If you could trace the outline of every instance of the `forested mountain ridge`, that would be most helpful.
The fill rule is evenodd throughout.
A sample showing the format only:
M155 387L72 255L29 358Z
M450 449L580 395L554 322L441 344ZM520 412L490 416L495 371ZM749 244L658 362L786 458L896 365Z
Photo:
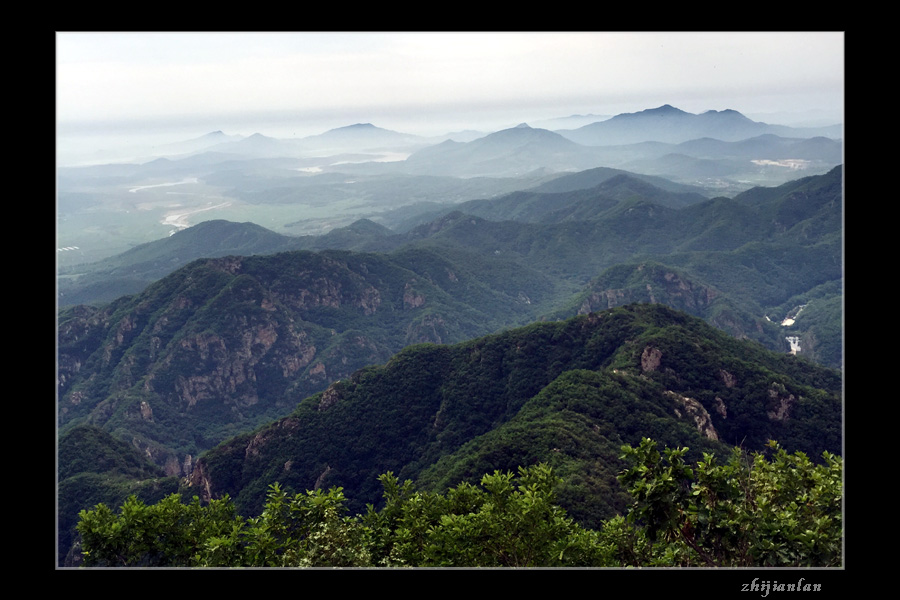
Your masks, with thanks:
M493 222L457 212L402 236L407 243L391 254L302 251L271 256L231 257L195 261L134 297L125 297L102 307L74 307L61 311L59 323L60 423L85 418L111 426L160 391L190 406L209 394L228 399L230 417L217 416L189 437L157 442L193 456L224 437L239 423L278 416L271 410L286 410L299 399L367 364L382 362L404 345L420 342L452 343L546 316L561 318L635 301L663 302L702 317L737 336L754 339L786 352L785 334L803 331L803 315L817 316L812 337L825 364L841 364L833 323L840 320L841 242L841 176L838 168L831 173L729 199L716 199L675 210L640 200L620 202L593 219L549 223ZM173 472L181 470L185 460L159 448L149 452ZM357 230L359 237L392 237L374 224ZM788 330L771 321L799 311L801 315ZM175 417L156 407L155 420ZM785 311L766 320L766 311L774 308Z
M398 234L367 219L321 236L286 237L251 224L234 224L218 221L205 222L162 240L145 245L59 278L60 304L87 303L91 298L111 300L116 291L134 292L192 259L233 254L261 254L293 249L342 249L384 253L423 238L441 237L441 241L469 245L465 231L445 232L448 212L460 212L491 221L478 249L486 253L499 253L579 278L581 285L607 267L636 256L681 251L735 250L745 242L797 237L786 229L791 220L826 219L813 229L806 227L798 243L814 244L812 236L842 232L841 175L840 166L826 175L811 177L774 188L755 188L731 200L720 198L709 200L675 187L670 191L615 170L596 170L558 178L556 182L570 181L592 186L565 191L518 192L491 199L458 204L442 213L435 212L417 228ZM486 247L491 239L514 241L514 245ZM801 203L795 189L802 185L808 188ZM530 228L503 222L529 223Z
M535 303L552 292L553 284L540 275L520 273L513 282L471 271L426 248L389 256L338 251L312 252L300 251L262 257L230 257L196 261L147 288L141 295L123 298L102 308L76 307L61 311L59 325L59 415L61 428L84 419L128 436L173 475L183 469L185 453L194 456L227 436L288 411L298 400L367 365L383 362L405 345L423 342L454 342L492 332L518 319L525 323L535 318L536 305L519 297L524 284Z
M537 324L453 345L421 345L404 349L383 366L364 369L301 402L290 416L226 442L203 456L191 476L193 490L211 497L229 494L240 509L250 514L259 509L267 486L275 481L296 491L342 486L360 511L366 502L377 502L380 492L378 475L388 471L438 489L496 470L547 461L569 482L560 491L560 504L583 522L595 523L622 509L623 497L614 480L621 467L617 452L622 443L636 443L648 435L669 445L689 445L693 451L723 452L731 444L761 450L769 439L778 439L789 451L801 450L812 456L841 449L842 382L839 373L732 338L697 319L661 306L648 304L627 306L558 322Z
M418 489L442 491L461 482L477 482L483 473L539 463L549 464L563 480L555 495L560 505L580 523L591 528L624 511L630 499L616 478L623 466L620 447L650 435L671 447L689 446L692 462L704 451L724 457L737 442L746 450L762 449L769 438L783 440L783 447L817 456L822 449L841 449L842 383L840 373L730 337L695 318L658 304L625 306L564 321L537 324L453 345L414 345L396 355L382 366L368 367L299 403L291 415L226 441L191 465L191 485L179 493L207 497L232 494L241 515L257 515L270 483L281 482L288 491L345 486L351 512L364 512L366 502L379 502L381 473L388 471L416 480ZM150 503L175 490L177 478L163 478L139 459L137 450L98 429L82 425L63 433L60 444L67 456L60 466L69 477L60 481L60 552L67 553L75 511L102 501L113 507L131 493ZM118 466L95 475L104 456ZM88 468L78 465L89 454Z
M391 235L373 223L352 232L360 238L403 238L393 253L318 252L300 251L269 256L231 257L195 261L136 295L99 307L71 307L59 313L59 372L61 425L80 417L111 424L122 418L123 407L165 391L189 405L219 389L233 406L218 435L202 430L175 445L191 456L217 442L230 426L279 407L286 410L302 395L310 394L367 364L382 362L406 344L421 342L452 343L551 315L556 319L635 301L665 302L713 322L739 337L748 337L786 352L785 331L766 315L773 307L793 315L813 301L806 314L818 315L816 339L825 364L841 364L832 342L834 318L840 319L840 283L842 275L841 169L817 176L772 189L754 190L733 199L714 199L677 210L634 198L605 207L603 196L594 198L595 217L546 223L491 221L456 212L404 234ZM802 310L790 333L802 332ZM172 469L181 469L185 459L173 457ZM621 279L626 271L640 276Z

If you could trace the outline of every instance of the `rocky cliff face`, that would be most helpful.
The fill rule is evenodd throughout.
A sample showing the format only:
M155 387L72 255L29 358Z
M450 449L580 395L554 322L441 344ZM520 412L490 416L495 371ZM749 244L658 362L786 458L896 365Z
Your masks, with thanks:
M436 300L440 293L431 281L376 256L335 254L299 252L271 257L231 257L198 261L167 277L136 297L124 298L103 308L75 307L61 315L59 331L59 421L62 426L83 419L121 433L156 462L175 474L182 471L189 455L196 456L225 437L287 413L300 400L367 365L382 363L408 343L458 341L461 334Z
M695 399L679 395L673 392L668 392L671 396L682 409L676 409L676 415L680 418L683 416L692 420L699 432L707 438L715 441L719 440L718 433L713 425L710 415L703 406Z

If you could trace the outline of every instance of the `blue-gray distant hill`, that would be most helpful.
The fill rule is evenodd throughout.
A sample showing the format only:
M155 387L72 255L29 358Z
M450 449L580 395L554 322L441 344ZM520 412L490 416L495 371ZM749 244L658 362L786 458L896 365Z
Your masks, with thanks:
M429 140L423 137L399 132L378 127L370 123L358 123L348 126L332 129L324 133L305 137L300 140L299 145L307 151L330 152L375 151L381 150L418 148L428 144Z
M728 109L721 111L710 110L700 114L687 113L668 104L657 108L633 113L624 113L609 119L570 130L557 130L559 134L577 143L587 146L599 146L622 145L650 141L676 144L702 138L711 138L723 141L738 141L766 134L772 134L784 137L842 137L842 127L838 126L819 128L796 128L753 121L737 111Z
M446 141L414 152L405 161L393 164L391 168L409 173L450 175L460 177L494 176L513 177L542 170L550 172L577 172L601 167L616 168L688 184L699 184L733 194L748 188L746 183L779 184L803 174L822 174L843 161L842 128L804 129L769 125L752 121L734 111L711 112L695 115L670 107L620 116L575 130L550 131L522 125L497 132L469 142Z
M575 171L600 166L593 151L558 134L547 130L533 128L523 123L516 127L499 131L468 142L457 142L450 140L415 152L406 159L403 168L409 172L461 176L516 176L542 169L553 171Z

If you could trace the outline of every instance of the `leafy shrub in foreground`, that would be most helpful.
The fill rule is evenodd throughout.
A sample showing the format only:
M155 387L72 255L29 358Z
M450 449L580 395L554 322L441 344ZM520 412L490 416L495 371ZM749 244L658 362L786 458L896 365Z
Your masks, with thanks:
M390 472L379 477L384 488L384 506L377 510L370 504L365 515L347 516L342 488L315 490L289 497L276 483L271 486L261 516L247 519L237 516L228 497L202 506L197 498L185 505L174 494L152 506L130 497L117 515L103 504L81 514L78 530L82 538L85 566L300 567L432 567L695 566L726 567L749 566L834 567L842 566L842 458L824 452L822 464L815 464L801 452L789 454L772 441L770 458L759 452L749 456L737 448L724 465L708 453L692 468L683 460L688 448L657 450L655 443L645 437L637 447L623 446L624 457L632 464L618 476L635 500L629 514L608 519L598 531L579 526L555 503L554 488L561 482L545 464L519 468L518 474L497 471L482 478L480 487L465 482L442 494L414 491L412 481L401 482Z

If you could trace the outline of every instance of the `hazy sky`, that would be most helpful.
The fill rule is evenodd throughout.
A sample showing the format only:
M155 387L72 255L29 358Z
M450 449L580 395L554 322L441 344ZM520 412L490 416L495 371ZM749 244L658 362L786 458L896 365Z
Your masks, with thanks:
M198 135L217 129L230 133L306 136L359 121L410 133L435 134L461 129L511 126L519 122L586 113L608 115L642 110L668 104L693 113L731 108L748 115L817 109L841 119L844 93L844 36L842 32L549 33L97 33L57 33L57 125L62 135L137 122L156 127L165 122L196 128Z

